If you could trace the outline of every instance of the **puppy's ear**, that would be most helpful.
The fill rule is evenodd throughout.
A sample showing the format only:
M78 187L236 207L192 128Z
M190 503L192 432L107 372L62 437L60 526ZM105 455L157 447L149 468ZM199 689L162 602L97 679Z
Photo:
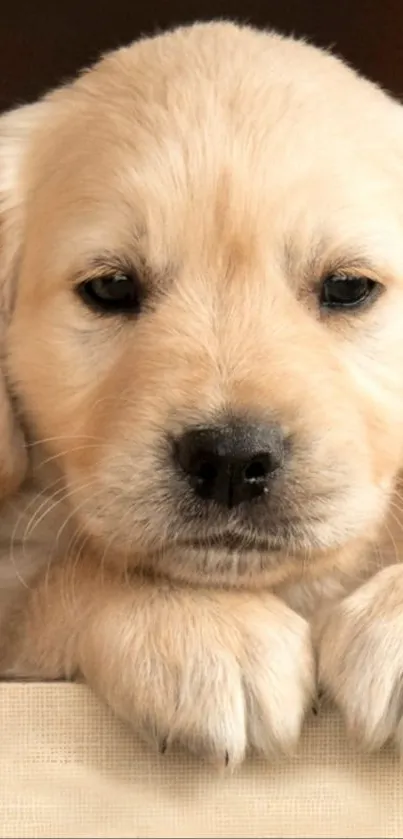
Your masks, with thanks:
M16 490L24 478L27 467L27 456L23 433L17 415L16 406L7 381L7 337L15 296L17 291L19 258L23 244L26 195L26 179L24 175L25 162L32 134L40 119L43 111L43 103L20 107L0 117L0 499Z

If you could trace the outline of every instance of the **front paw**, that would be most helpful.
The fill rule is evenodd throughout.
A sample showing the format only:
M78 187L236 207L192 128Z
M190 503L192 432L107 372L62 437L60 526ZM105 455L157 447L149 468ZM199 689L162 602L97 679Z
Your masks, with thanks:
M238 592L167 592L163 598L151 595L146 610L133 610L125 629L121 626L120 639L124 638L124 645L118 643L122 612L113 623L103 621L97 627L97 644L102 643L104 667L96 680L96 686L117 712L134 726L147 732L163 752L176 742L223 765L239 763L250 748L269 756L290 750L298 740L305 712L312 699L314 684L314 666L309 625L272 595L259 597Z
M333 609L322 632L319 647L319 681L341 709L349 730L363 746L372 749L379 748L393 736L402 750L403 748L403 566L395 565L383 570Z

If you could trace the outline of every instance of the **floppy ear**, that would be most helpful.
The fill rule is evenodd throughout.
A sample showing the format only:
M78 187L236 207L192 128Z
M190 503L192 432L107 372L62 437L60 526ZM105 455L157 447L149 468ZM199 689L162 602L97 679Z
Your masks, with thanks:
M22 428L18 420L16 405L7 380L7 337L18 280L18 265L23 239L25 204L26 196L24 192L24 164L32 133L42 112L43 103L20 107L0 117L0 499L16 490L25 476L28 461Z

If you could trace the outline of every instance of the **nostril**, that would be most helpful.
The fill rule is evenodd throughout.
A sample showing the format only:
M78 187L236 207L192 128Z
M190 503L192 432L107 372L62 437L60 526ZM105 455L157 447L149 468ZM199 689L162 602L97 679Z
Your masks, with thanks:
M218 476L218 469L216 464L211 460L204 460L194 465L192 469L193 476L201 482L212 482L216 480Z
M267 464L264 463L262 459L257 459L249 464L244 470L244 479L249 482L256 482L264 479L267 477L268 471Z
M243 480L249 484L260 484L267 480L268 477L278 470L281 464L281 458L275 456L267 453L268 454L261 454L248 463L243 470Z

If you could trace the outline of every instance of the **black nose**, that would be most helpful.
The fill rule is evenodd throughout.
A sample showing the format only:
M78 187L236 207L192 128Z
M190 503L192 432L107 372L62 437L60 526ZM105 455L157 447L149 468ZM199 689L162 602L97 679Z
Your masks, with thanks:
M275 425L258 425L235 424L213 427L198 427L187 431L176 443L175 450L177 461L187 476L196 494L202 499L211 500L228 508L232 508L244 502L248 502L266 493L270 477L281 468L284 456L284 439L281 429Z

